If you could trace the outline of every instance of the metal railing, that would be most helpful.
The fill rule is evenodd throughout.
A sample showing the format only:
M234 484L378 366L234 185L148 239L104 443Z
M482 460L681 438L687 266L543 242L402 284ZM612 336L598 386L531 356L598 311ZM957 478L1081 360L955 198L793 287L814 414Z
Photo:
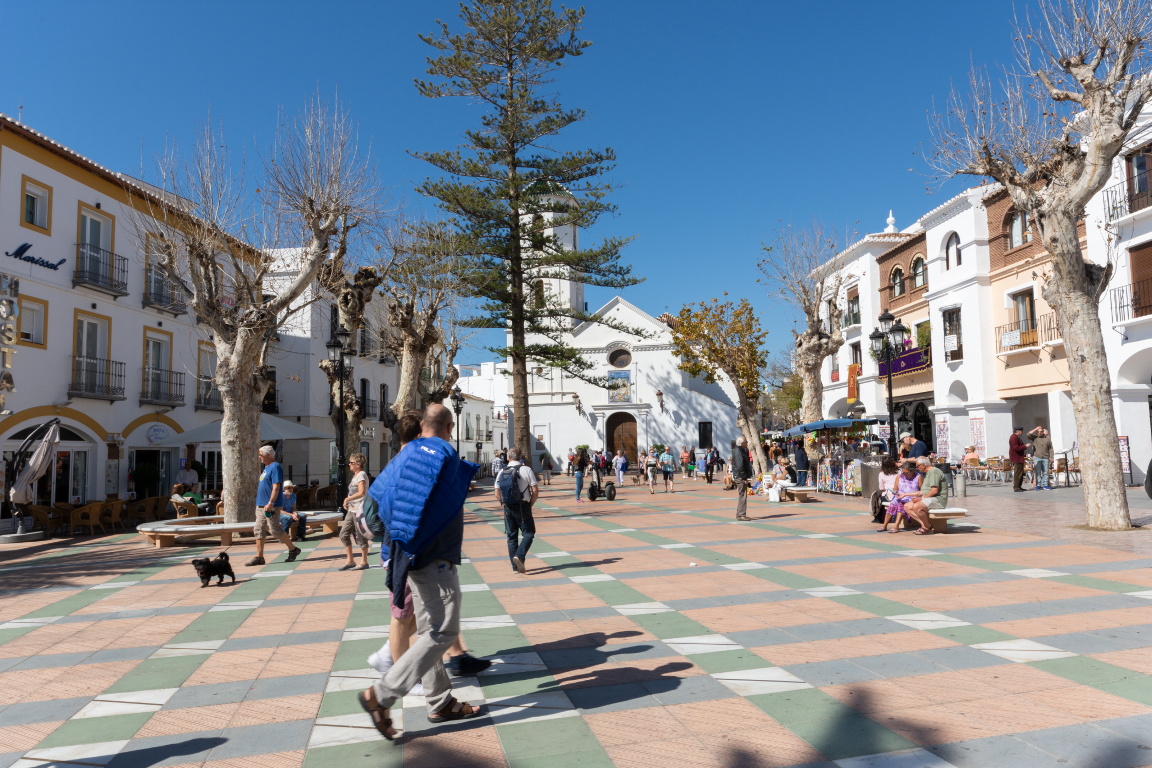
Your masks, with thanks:
M1035 321L1027 319L1003 325L996 328L995 333L998 354L1015 350L1038 347L1043 344L1057 340L1060 336L1057 326L1054 311L1040 317Z
M113 400L126 400L125 387L125 363L83 356L72 356L72 371L68 391L68 396Z
M184 405L185 401L184 384L184 372L145 368L142 372L142 386L140 404L151 404Z
M200 382L197 393L195 404L195 409L223 410L222 400L219 391L213 386L211 382Z
M159 269L152 267L145 267L145 287L141 305L147 307L151 306L159 308L177 315L187 312L187 298L182 288L176 285Z
M377 418L378 412L378 401L373 399L365 398L358 398L363 410L363 418Z
M90 244L77 244L76 268L73 277L73 286L86 285L117 296L127 295L127 269L128 259Z
M1152 170L1135 174L1124 181L1107 188L1103 192L1104 205L1106 220L1111 222L1124 216L1152 207Z
M1121 322L1141 317L1152 315L1152 279L1146 279L1118 288L1114 288L1109 291L1113 322Z
M841 328L846 328L855 325L861 324L861 314L858 312L846 313L841 317Z

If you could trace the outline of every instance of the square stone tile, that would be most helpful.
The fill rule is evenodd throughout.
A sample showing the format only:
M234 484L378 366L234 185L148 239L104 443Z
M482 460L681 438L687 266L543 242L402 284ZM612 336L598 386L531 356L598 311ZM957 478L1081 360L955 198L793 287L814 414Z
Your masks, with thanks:
M641 683L625 683L589 688L570 689L566 692L571 702L583 714L590 714L608 712L615 712L646 707L657 707L661 704Z
M666 639L664 643L674 652L681 655L687 655L737 650L742 647L721 634L707 635Z
M728 698L736 695L711 676L703 675L680 678L664 678L640 683L661 705L682 704Z
M742 696L748 696L804 689L812 686L794 675L778 667L766 667L762 668L718 673L710 675L735 694Z
M1023 663L1073 657L1077 654L1030 640L1019 639L976 644L970 647L1019 663Z
M846 660L833 660L829 661L790 665L783 667L788 671L805 681L817 687L836 685L881 679L882 675L878 674Z

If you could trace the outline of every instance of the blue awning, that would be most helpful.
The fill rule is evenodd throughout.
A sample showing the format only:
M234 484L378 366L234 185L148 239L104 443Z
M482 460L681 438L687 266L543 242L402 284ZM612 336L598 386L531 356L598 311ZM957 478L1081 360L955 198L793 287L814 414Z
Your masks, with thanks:
M807 433L815 432L820 430L845 428L860 425L870 425L880 423L887 423L887 419L854 419L843 418L823 420L791 428L783 433L786 437L798 436Z

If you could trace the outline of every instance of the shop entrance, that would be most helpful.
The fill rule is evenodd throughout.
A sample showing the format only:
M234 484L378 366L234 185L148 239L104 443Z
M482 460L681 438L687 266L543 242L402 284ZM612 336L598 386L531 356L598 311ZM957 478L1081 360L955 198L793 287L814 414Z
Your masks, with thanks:
M157 495L166 496L171 492L172 481L171 460L171 452L166 450L135 450L129 452L129 470L133 479L133 487L137 500ZM150 465L155 466L157 480L155 484L147 487L141 487L136 481L139 466Z

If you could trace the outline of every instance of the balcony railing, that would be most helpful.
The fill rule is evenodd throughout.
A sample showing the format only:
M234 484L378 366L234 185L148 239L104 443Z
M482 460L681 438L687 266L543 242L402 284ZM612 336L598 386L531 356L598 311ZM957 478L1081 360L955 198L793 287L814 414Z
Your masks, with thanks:
M77 244L76 268L73 277L73 287L84 285L109 294L115 297L128 295L127 282L127 258L89 244Z
M1055 319L1055 312L1040 316L1035 322L1029 318L997 327L995 331L998 354L1023 349L1034 348L1057 340L1060 336Z
M145 368L142 373L142 387L140 399L140 405L151 404L181 406L185 404L184 381L184 372Z
M175 315L187 313L187 298L182 288L176 285L160 270L153 267L146 267L144 272L145 280L145 288L142 300L142 307L155 307Z
M363 418L377 418L378 412L378 401L373 399L365 398L360 398L359 401L363 410Z
M82 356L72 356L72 372L68 390L68 397L79 397L114 401L126 399L125 388L125 363Z
M195 409L200 411L201 409L223 411L223 407L221 397L219 391L209 383L201 382L200 386L197 393L195 404Z
M1105 189L1103 193L1106 221L1111 222L1124 216L1152 207L1152 170L1134 175L1128 179Z
M1112 322L1122 322L1152 315L1152 279L1145 279L1122 287L1111 289L1109 293L1112 312Z
M845 328L861 324L861 314L858 312L846 313L841 316L841 328Z

